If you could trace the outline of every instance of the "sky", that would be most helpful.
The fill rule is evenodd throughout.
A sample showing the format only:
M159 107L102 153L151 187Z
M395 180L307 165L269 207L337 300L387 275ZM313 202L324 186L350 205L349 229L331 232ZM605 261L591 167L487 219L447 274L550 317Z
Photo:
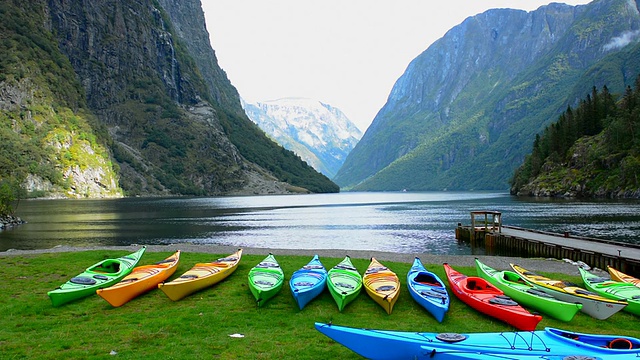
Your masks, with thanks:
M243 99L249 102L260 102L289 97L300 97L314 99L338 108L364 132L386 101L396 80L402 75L410 62L449 30L469 17L493 8L510 8L530 11L552 2L548 0L268 0L201 0L211 41L220 65ZM560 1L571 5L586 4L588 0Z

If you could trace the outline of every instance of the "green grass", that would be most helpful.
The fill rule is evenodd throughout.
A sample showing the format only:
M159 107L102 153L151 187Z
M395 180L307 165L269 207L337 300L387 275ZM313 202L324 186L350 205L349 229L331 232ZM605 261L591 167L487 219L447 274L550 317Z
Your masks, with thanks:
M0 351L3 359L31 358L48 359L74 358L137 359L159 358L176 359L184 358L247 359L359 359L357 355L314 330L314 322L332 322L339 325L409 331L442 332L479 332L512 331L510 326L481 314L454 298L443 323L439 323L425 310L416 304L407 292L405 280L411 263L383 262L397 273L403 284L402 292L392 314L388 315L364 292L340 314L328 291L299 311L288 289L288 280L293 272L308 262L312 256L276 256L286 274L286 283L282 291L261 308L257 307L247 285L247 272L265 256L244 255L237 271L221 283L174 303L157 289L135 299L119 308L114 308L96 295L54 308L46 294L89 266L105 258L121 256L123 251L88 251L84 252L0 257L5 264L0 269L0 306L2 322L0 329ZM584 332L640 336L636 316L620 312L604 322L579 313L569 324L545 317L537 329L548 326ZM211 261L228 254L183 253L175 278L196 263ZM169 253L146 253L140 264L148 264L164 259ZM369 263L367 259L353 259L354 264L362 274ZM444 273L440 263L426 266L444 279ZM322 258L324 265L329 269L342 259ZM474 268L455 267L462 272L474 276ZM579 282L578 278L557 274L545 274ZM242 333L245 338L233 338L228 335Z

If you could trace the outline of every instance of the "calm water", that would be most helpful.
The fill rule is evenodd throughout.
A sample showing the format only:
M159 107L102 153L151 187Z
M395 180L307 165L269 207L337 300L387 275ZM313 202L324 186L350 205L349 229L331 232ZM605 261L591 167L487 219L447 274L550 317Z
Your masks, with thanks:
M59 245L89 246L94 245L167 244L185 243L212 244L270 248L372 250L412 253L455 254L472 254L472 249L455 241L455 228L458 223L469 224L471 210L495 210L503 212L503 224L562 233L566 230L578 235L636 243L640 243L640 201L591 201L519 199L502 193L426 192L422 193L349 193L281 196L194 198L140 198L109 200L42 200L22 201L15 213L29 223L9 230L0 231L0 250L49 248Z

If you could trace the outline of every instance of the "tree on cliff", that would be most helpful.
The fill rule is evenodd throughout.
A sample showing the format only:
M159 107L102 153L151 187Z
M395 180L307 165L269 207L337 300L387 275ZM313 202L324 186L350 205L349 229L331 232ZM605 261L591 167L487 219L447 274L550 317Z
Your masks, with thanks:
M638 175L640 171L640 75L635 82L635 90L628 86L621 100L617 104L605 85L600 93L595 87L579 105L575 110L570 107L558 117L558 121L545 128L542 135L537 135L531 153L516 171L511 181L511 190L512 194L531 193L533 188L541 188L554 189L550 195L563 194L570 188L579 189L578 196L614 196L614 194L638 193L640 186Z

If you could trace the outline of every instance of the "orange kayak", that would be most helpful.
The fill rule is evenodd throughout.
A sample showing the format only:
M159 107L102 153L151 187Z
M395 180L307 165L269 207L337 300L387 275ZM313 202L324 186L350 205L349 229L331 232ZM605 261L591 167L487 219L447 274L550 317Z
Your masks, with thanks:
M363 284L367 293L377 303L389 314L391 314L393 307L397 300L400 293L400 281L396 274L388 268L380 263L375 258L371 258L371 261L363 277Z
M241 259L242 249L239 249L237 252L209 263L198 263L193 267L179 277L169 282L157 284L158 286L172 301L177 301L195 292L211 286L221 281L234 272L237 268Z
M158 284L168 278L176 271L180 258L180 249L173 254L165 259L155 264L135 267L130 274L123 278L121 281L110 287L97 290L97 294L115 307L119 307L138 296L157 287Z
M636 286L640 287L640 279L634 277L621 272L607 265L607 269L610 275L612 280L620 282L629 283L630 283Z

